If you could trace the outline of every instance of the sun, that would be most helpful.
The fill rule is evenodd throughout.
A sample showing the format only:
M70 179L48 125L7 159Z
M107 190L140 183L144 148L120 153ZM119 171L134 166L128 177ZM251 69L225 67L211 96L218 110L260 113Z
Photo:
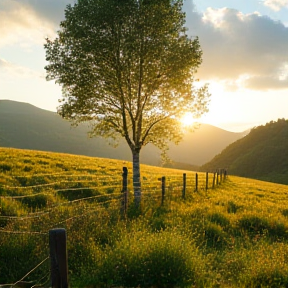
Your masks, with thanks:
M196 121L194 117L193 119L193 114L190 112L188 112L184 114L180 120L181 123L184 127L193 125L197 120Z

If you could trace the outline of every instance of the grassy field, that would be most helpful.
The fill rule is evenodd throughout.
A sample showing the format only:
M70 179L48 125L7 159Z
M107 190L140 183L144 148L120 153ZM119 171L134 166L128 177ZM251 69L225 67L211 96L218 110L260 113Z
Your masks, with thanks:
M228 287L288 287L288 186L232 176L212 190L212 175L209 175L209 190L205 189L205 173L199 173L199 191L195 192L195 172L160 168L142 165L142 175L143 195L141 213L136 212L133 208L133 199L131 183L131 163L114 160L23 150L0 148L0 285L14 283L21 279L44 287L49 287L49 262L48 231L54 227L67 229L69 277L70 287ZM126 217L121 214L121 179L123 165L129 168L130 205ZM166 176L167 185L165 203L161 206L161 176ZM182 174L187 172L187 188L185 200L182 196Z

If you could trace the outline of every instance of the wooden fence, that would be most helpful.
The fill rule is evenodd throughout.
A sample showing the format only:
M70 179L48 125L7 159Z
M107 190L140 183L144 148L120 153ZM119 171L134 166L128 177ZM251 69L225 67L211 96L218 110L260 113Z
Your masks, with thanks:
M50 253L49 257L45 259L45 261L50 258L50 280L52 288L68 288L68 270L67 257L66 230L62 228L56 228L49 231L49 241ZM174 183L177 183L177 189L174 185L175 191L180 192L180 196L184 201L188 195L188 192L198 192L202 190L214 189L218 185L225 181L227 177L227 171L224 169L220 169L212 173L196 173L190 174L183 173L182 179L177 176L177 180L174 179ZM128 208L128 197L129 193L128 182L128 171L127 167L123 167L122 180L122 186L121 193L119 193L121 204L121 211L125 216ZM161 188L161 195L156 191L155 195L157 199L161 198L161 205L165 205L165 198L169 191L173 191L173 187L171 187L171 176L163 176L157 179L155 177L156 183L159 181L159 191ZM13 287L25 287L24 286L22 279L14 283ZM7 284L0 287L11 287L13 286ZM193 182L193 187L188 184ZM190 178L195 177L194 180ZM42 287L41 285L36 287ZM35 268L39 266L38 264Z
M215 189L214 188L219 185L226 180L228 175L226 169L217 169L214 173L213 171L213 176L212 187L209 187L209 172L205 173L205 188L206 192L209 188ZM127 167L123 167L122 182L122 190L121 190L123 194L122 203L121 207L123 212L126 213L128 205L128 169ZM166 191L167 189L167 185L166 176L163 176L157 180L161 181L161 205L164 205ZM183 172L182 193L182 198L184 199L186 198L187 184L187 174ZM195 183L194 192L198 192L199 190L199 177L198 173L195 173Z
M67 257L66 230L61 228L57 228L49 231L50 262L51 284L51 288L68 288L68 268ZM126 213L128 205L128 171L127 167L123 167L122 182L122 191L123 195L122 202L122 208L124 213ZM227 176L227 172L225 169L221 169L213 173L212 189L226 180ZM167 177L163 176L158 179L161 183L161 205L164 205L167 186L166 185L166 178ZM187 174L184 172L183 177L182 197L184 200L186 196L187 180ZM199 188L199 180L198 173L195 173L195 187L194 192L198 192ZM209 181L209 174L210 173L206 172L205 183L205 190L209 189L208 185Z

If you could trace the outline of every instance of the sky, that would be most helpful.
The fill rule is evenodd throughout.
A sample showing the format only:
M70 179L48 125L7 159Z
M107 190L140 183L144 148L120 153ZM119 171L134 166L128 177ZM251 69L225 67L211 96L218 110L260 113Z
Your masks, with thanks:
M288 0L184 0L183 10L185 11L187 32L190 37L198 36L203 53L203 62L196 75L201 83L208 83L211 99L208 112L200 121L231 131L238 132L282 118L288 119ZM64 11L67 4L73 4L75 0L0 0L0 99L6 99L29 103L43 109L56 111L61 94L61 87L52 81L47 82L44 67L47 63L43 46L46 38L54 39L61 20L64 20Z

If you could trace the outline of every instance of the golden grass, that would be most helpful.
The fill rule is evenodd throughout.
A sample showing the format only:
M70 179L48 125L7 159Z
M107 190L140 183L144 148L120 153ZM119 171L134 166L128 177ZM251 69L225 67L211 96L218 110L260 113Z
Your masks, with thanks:
M195 258L182 272L185 278L191 267L199 279L175 282L180 288L189 283L190 287L288 287L288 186L250 179L232 176L212 190L212 174L209 174L209 190L205 191L205 173L199 173L199 191L195 192L195 172L141 165L143 192L142 214L137 216L130 210L124 220L120 214L121 178L123 165L129 168L129 188L132 193L132 164L126 161L35 151L0 148L0 283L14 282L37 264L47 256L48 245L46 235L49 229L61 226L67 229L70 278L75 287L110 285L129 283L129 277L121 282L123 270L116 278L105 270L112 267L118 260L112 255L120 255L141 267L147 267L142 272L150 278L149 269L172 269L174 264L166 259L166 267L153 267L152 259L157 259L157 241L163 236L168 243L175 239L177 248L160 248L170 255L172 260L180 253L182 260L193 254ZM160 207L161 183L158 179L166 175L167 183L165 205ZM137 244L140 239L145 239L145 249L151 245L151 260L144 258L145 254ZM187 173L187 183L186 200L182 199L182 173ZM120 250L123 244L134 247L138 252ZM45 267L32 276L33 280L44 273L49 268ZM182 242L192 246L186 249L188 254L180 247ZM23 266L28 252L30 265ZM192 253L191 247L198 252ZM12 234L20 231L24 234ZM165 282L170 278L165 275Z

